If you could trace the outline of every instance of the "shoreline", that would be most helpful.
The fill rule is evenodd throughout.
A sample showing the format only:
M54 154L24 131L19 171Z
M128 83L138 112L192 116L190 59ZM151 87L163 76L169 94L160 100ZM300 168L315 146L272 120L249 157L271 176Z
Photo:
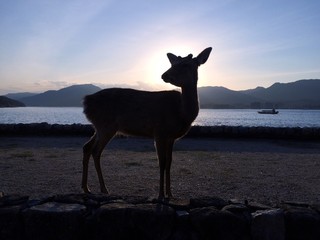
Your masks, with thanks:
M283 139L309 140L313 140L317 141L320 140L320 127L267 127L255 127L233 126L196 126L191 127L185 137L190 138L240 138ZM0 124L0 135L3 136L90 136L93 134L94 130L91 124L49 124L45 122L41 123L19 124Z

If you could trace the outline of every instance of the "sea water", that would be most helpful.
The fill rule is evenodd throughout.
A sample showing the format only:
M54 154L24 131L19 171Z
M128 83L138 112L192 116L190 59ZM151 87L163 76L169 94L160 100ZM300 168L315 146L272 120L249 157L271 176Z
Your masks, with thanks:
M258 110L248 109L201 109L197 118L192 125L207 126L248 126L254 127L258 126L279 127L320 127L320 110L286 110L278 109L279 113L274 115L268 114L258 114ZM82 111L84 110L80 107L21 107L19 108L0 108L0 124L37 123L46 122L50 124L89 124L89 123Z

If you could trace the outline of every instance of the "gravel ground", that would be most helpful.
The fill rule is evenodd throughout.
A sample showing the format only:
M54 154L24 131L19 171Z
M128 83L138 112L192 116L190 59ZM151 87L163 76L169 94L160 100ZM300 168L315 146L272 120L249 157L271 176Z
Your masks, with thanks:
M225 199L252 200L267 204L274 204L284 201L289 201L313 203L320 203L320 142L293 141L283 140L269 140L184 138L177 142L174 149L172 169L172 192L176 198L189 198L209 196L217 196ZM89 139L82 137L0 137L0 192L7 194L21 194L36 198L69 193L81 193L82 155L82 145ZM102 167L107 186L111 194L119 195L144 196L156 197L158 193L159 168L152 140L137 138L115 138L107 147L102 156ZM98 181L92 159L89 166L89 186L94 193L99 191Z

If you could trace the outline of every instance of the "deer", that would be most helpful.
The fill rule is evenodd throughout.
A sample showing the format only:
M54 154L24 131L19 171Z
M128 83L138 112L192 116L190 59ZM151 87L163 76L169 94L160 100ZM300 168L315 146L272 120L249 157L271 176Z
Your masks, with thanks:
M160 169L160 177L159 198L172 198L170 172L172 160L172 154L175 141L183 137L189 130L199 111L199 103L197 90L198 74L198 67L206 62L211 52L212 48L210 47L205 49L196 57L191 54L185 57L177 56L171 53L166 54L172 66L165 72L161 76L164 82L169 83L177 87L181 88L181 91L174 90L158 91L145 91L126 88L112 88L104 89L93 94L85 96L83 102L83 111L86 117L93 125L95 132L88 142L83 145L83 157L82 188L85 193L91 192L88 186L88 163L92 155L100 186L101 193L109 193L106 187L102 173L100 161L101 155L105 147L116 134L153 138ZM164 179L165 181L165 187L166 191L164 191Z

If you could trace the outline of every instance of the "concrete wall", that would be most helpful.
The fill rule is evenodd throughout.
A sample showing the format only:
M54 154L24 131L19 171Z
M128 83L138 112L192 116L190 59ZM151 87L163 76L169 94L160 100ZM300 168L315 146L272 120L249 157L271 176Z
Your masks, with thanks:
M248 202L226 201L216 197L199 198L187 200L180 199L170 200L160 200L141 197L122 197L103 195L70 194L66 195L54 196L39 200L33 200L23 196L14 195L0 197L0 239L107 239L221 239L225 240L234 239L267 239L274 240L287 239L320 240L320 205L313 205L298 203L282 203L277 206L267 206L254 202Z
M264 127L243 127L235 126L237 127L229 126L193 126L190 130L186 137L215 137L238 138L265 138L288 139L320 140L320 128L286 128ZM79 124L65 125L42 123L33 123L31 124L0 124L0 136L5 135L18 135L22 136L29 135L40 135L44 136L49 135L72 135L87 136L92 135L94 130L91 125L83 125Z

